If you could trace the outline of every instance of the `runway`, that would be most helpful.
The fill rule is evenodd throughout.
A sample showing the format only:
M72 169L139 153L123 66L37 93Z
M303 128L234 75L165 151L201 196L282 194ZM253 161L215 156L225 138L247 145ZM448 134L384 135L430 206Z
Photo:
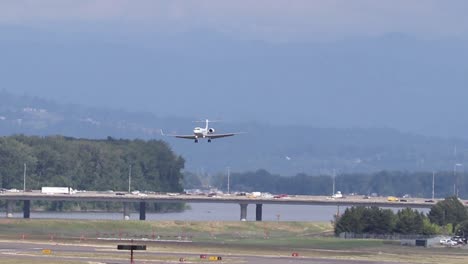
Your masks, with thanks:
M11 263L25 263L31 261L37 261L51 263L116 263L129 263L130 253L127 251L120 251L110 246L102 245L71 245L42 242L33 243L27 242L0 241L0 259L7 260ZM356 264L374 264L383 263L380 261L367 261L346 259L322 258L317 258L298 256L297 257L289 256L258 255L232 254L225 255L221 252L207 254L207 256L222 256L222 261L211 261L207 259L200 259L200 254L158 251L157 245L149 245L146 251L134 251L135 263L234 263L279 264L289 263L302 264L310 263L319 264L343 264L347 263ZM47 250L50 250L50 254L47 254ZM42 252L46 249L46 253Z

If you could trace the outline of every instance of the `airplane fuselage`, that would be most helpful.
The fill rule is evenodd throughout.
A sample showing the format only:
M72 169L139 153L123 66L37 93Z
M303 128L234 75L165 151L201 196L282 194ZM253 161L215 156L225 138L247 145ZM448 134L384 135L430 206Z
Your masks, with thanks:
M202 128L198 127L197 127L195 128L194 128L193 132L196 138L205 138L209 133L210 135L210 131L207 129Z

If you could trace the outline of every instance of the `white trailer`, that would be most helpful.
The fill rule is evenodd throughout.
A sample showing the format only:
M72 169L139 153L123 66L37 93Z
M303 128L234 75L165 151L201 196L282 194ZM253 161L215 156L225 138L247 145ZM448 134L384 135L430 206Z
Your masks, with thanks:
M41 189L41 193L48 194L70 194L74 193L74 190L72 188L68 187L42 187Z

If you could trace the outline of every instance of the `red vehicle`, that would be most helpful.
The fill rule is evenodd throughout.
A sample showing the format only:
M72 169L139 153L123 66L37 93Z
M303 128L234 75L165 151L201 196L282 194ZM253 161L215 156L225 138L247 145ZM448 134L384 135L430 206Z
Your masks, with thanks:
M279 195L275 195L274 198L284 198L289 196L286 194L277 194Z

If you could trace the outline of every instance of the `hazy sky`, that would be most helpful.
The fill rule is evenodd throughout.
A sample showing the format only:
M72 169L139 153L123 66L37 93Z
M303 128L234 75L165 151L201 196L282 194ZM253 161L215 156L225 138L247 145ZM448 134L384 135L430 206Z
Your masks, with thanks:
M58 0L26 1L0 1L0 88L8 91L93 106L120 108L135 111L148 111L160 115L237 120L243 119L318 126L363 127L385 126L413 132L441 135L458 135L468 133L468 125L465 99L468 95L468 1L399 0L385 1L366 0L282 1L266 0L244 1L190 1Z
M0 3L0 23L8 25L17 25L48 28L59 27L65 24L73 29L73 25L92 23L102 23L118 27L125 31L188 32L195 30L204 30L222 32L236 38L249 38L270 41L292 41L300 39L322 40L355 36L375 36L393 32L398 32L422 37L435 38L447 36L466 36L468 30L467 1L452 0L448 1L426 0L415 1L407 0L390 0L386 1L364 0L325 0L321 1L307 0L265 0L243 1L193 0L178 1L128 0L40 0L5 0Z

